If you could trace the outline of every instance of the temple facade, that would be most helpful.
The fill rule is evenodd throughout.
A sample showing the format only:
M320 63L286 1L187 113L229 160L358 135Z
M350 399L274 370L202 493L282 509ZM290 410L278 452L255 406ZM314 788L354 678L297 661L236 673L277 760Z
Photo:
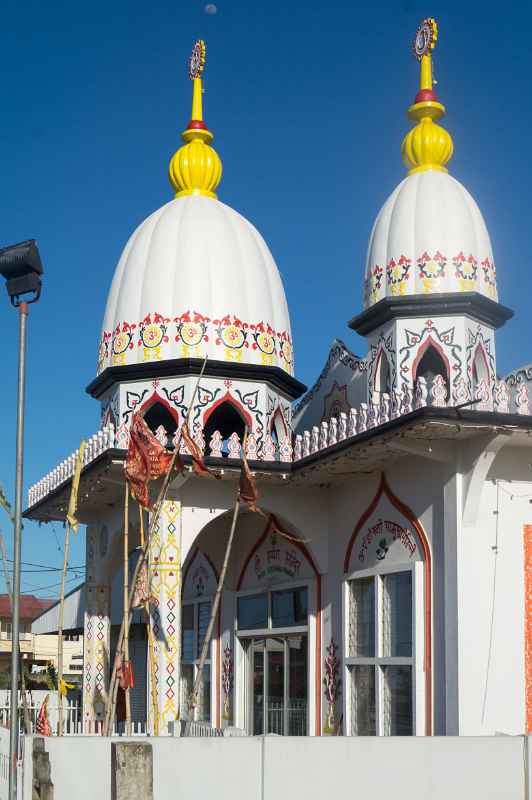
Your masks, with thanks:
M72 629L84 629L83 715L88 729L104 719L123 601L124 465L133 413L140 412L157 439L170 450L179 445L186 470L171 482L149 548L150 610L134 612L129 647L135 673L132 717L162 736L186 716L230 530L244 448L260 494L260 514L242 507L194 718L214 727L255 735L463 735L530 732L532 728L532 571L531 368L516 369L505 378L496 369L496 333L514 314L499 301L490 237L476 201L446 169L454 148L450 134L438 123L446 111L433 90L431 55L438 34L434 19L421 23L413 47L420 66L420 87L408 112L412 125L401 146L407 174L384 203L371 230L364 274L359 274L364 301L347 325L367 339L367 355L357 357L341 339L335 340L316 382L309 390L296 378L288 306L278 268L263 238L249 221L216 198L223 168L201 109L205 44L196 43L191 60L192 116L169 170L176 197L148 217L128 240L111 283L99 346L97 374L87 388L100 407L100 430L86 443L77 514L86 527L86 582L73 597ZM44 522L65 519L75 460L72 455L30 489L26 516ZM196 475L179 434L189 409L191 432L219 480ZM131 570L149 524L149 516L130 498L128 520Z

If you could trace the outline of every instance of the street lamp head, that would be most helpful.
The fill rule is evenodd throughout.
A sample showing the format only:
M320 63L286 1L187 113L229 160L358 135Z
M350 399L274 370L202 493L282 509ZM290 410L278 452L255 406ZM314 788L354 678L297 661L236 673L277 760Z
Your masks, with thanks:
M40 298L41 288L41 277L43 269L37 245L33 238L20 243L0 249L0 273L6 280L6 286L12 305L17 306L22 302L21 298L28 303L36 302ZM23 298L24 295L33 295L30 299Z

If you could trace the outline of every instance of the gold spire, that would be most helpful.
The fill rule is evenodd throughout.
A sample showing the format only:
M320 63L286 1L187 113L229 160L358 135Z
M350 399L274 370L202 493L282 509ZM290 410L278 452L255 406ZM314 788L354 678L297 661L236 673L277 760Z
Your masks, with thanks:
M453 153L453 142L449 133L435 122L445 114L445 107L439 102L433 89L432 60L431 52L434 48L438 35L437 23L432 17L422 21L416 33L413 45L414 54L420 63L420 88L413 103L408 110L408 117L417 123L404 138L402 145L402 153L405 164L409 169L409 174L427 170L447 171L444 165L449 161Z
M204 40L197 40L194 45L189 62L189 76L193 83L192 114L188 127L181 135L185 143L172 157L169 167L170 182L176 191L176 197L195 194L216 198L215 190L219 184L222 176L222 162L216 151L210 145L214 136L208 129L203 119L202 98L202 81L201 76L204 69L206 48Z

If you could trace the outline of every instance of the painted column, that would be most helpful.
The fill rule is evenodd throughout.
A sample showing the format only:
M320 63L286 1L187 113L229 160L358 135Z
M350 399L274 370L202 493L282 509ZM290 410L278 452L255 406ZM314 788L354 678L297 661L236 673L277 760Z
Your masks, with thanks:
M181 504L174 500L168 500L163 503L157 527L153 533L149 554L150 576L150 588L152 597L150 621L151 632L148 656L148 668L150 688L149 702L151 710L150 718L153 722L154 732L163 735L167 733L167 723L176 720L179 714L180 642L181 620ZM158 706L154 714L155 701Z
M87 528L86 545L86 601L84 619L83 711L84 729L87 733L95 729L97 723L103 723L108 696L111 667L110 662L110 587L103 578L102 565L107 553L108 538L107 527L103 526L99 533L93 525Z
M110 592L108 586L87 583L86 590L86 609L84 617L84 664L83 687L83 715L85 732L89 732L97 722L102 722L104 719L109 687L110 663L110 631L109 608Z

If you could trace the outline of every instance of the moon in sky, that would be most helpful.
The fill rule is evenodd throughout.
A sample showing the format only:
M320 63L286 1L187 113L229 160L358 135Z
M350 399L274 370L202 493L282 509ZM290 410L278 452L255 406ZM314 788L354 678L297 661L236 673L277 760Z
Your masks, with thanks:
M217 12L217 7L216 5L212 3L208 3L204 8L205 13L209 15L215 15Z

